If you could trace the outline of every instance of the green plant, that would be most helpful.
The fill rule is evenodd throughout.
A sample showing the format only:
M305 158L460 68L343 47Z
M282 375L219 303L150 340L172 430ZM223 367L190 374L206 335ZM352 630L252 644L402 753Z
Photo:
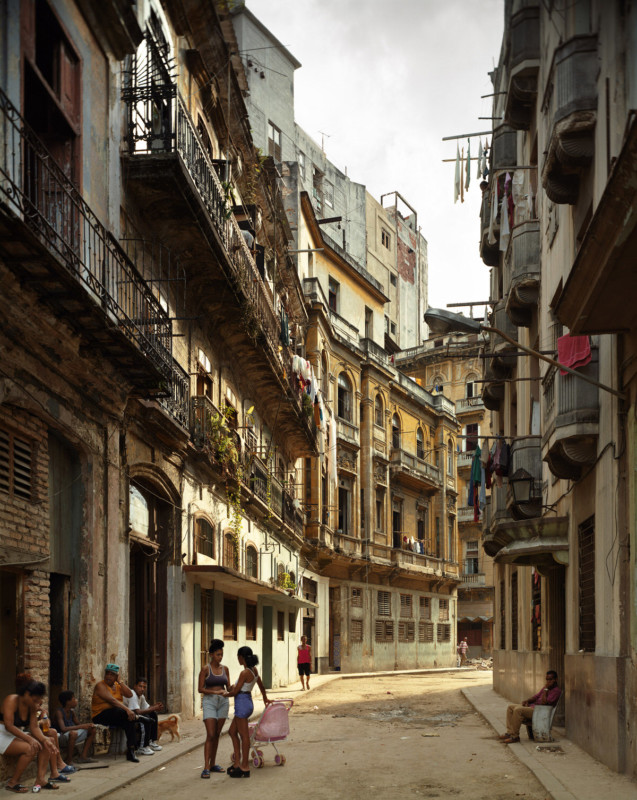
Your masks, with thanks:
M228 503L231 509L231 521L230 528L233 542L234 558L235 563L238 567L239 560L241 537L242 514L241 497L241 484L243 477L243 467L239 464L237 468L237 484L236 489L232 489L229 483L226 483L226 494Z
M232 215L235 202L234 189L230 181L220 181L224 192L224 207L223 214L225 219L229 219Z
M212 448L216 457L226 472L236 468L239 462L239 454L234 436L234 433L230 427L229 423L235 413L232 407L226 406L222 412L218 412L209 415L207 422L207 434Z
M305 392L303 392L302 397L302 406L303 410L308 417L311 417L313 414L313 406L312 401L309 395Z
M280 588L287 590L296 590L296 583L292 579L290 573L284 572L279 575L278 580L278 584Z

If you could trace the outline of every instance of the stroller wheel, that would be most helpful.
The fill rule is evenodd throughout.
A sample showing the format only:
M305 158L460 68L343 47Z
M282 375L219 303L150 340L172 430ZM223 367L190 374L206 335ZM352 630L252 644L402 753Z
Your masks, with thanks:
M262 768L264 765L264 760L262 756L257 755L257 756L253 758L252 762L255 768Z
M263 758L264 756L264 754L262 750L256 750L256 754L261 757Z
M286 762L286 757L282 754L277 754L274 760L276 765L280 766L284 766Z

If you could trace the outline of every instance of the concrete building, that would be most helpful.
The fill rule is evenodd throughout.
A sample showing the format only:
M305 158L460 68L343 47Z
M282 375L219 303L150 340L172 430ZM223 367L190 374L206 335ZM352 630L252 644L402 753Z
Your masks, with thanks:
M315 607L299 595L299 562L304 516L297 497L296 459L316 454L316 432L292 372L293 344L303 339L307 316L296 271L288 268L287 245L292 238L275 172L256 156L242 98L247 86L232 26L211 4L142 2L136 6L68 0L10 0L2 4L0 83L0 318L0 567L1 617L0 692L11 692L16 672L26 669L48 684L53 699L62 687L74 690L85 705L107 662L118 661L126 678L147 675L151 693L173 711L191 715L198 710L197 677L212 636L224 639L232 673L236 649L247 641L259 655L266 685L286 684L295 676L301 607Z
M637 689L635 587L635 354L634 271L636 136L634 110L637 99L637 19L632 5L577 1L562 7L540 3L507 2L502 53L493 77L495 97L493 117L503 121L493 131L490 170L481 221L481 256L492 269L492 324L523 346L561 356L577 373L565 373L537 357L517 356L515 345L494 334L483 397L493 414L493 427L511 447L509 481L493 491L482 544L495 561L496 611L494 686L506 696L518 700L542 684L545 669L556 668L565 691L564 718L568 737L614 770L637 774L635 693ZM502 206L503 193L511 193L513 209Z
M456 587L459 581L456 506L455 445L458 426L453 403L442 395L435 397L395 367L384 345L383 317L387 297L385 287L324 235L309 195L302 192L299 234L299 265L309 316L306 355L312 364L325 404L320 456L304 460L304 500L307 513L303 562L313 580L326 579L330 602L319 610L329 621L315 647L319 668L355 671L450 665L455 663ZM313 621L304 620L310 635Z
M460 428L455 452L458 499L456 512L459 542L460 581L458 588L457 640L467 637L469 648L468 654L470 658L488 657L492 654L494 600L493 561L480 545L483 510L476 516L469 494L471 472L476 446L490 448L490 420L480 393L483 372L482 345L475 334L434 336L418 347L405 350L395 355L395 366L412 377L424 388L435 396L444 396L454 402Z

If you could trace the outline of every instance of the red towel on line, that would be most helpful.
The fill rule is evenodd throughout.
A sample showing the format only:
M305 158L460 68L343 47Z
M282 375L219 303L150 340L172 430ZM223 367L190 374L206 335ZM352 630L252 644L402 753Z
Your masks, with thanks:
M557 342L558 360L561 364L571 368L583 367L591 361L591 353L590 340L588 336L571 336L568 334L558 338ZM559 370L562 375L569 374L564 370Z

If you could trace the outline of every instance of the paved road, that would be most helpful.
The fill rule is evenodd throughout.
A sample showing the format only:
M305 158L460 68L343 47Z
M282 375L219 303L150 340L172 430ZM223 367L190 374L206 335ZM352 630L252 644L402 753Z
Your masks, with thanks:
M285 767L273 766L273 747L265 747L266 763L262 769L252 769L250 781L234 780L225 775L213 775L210 780L201 780L202 749L189 753L108 795L113 800L168 798L178 800L221 792L227 800L257 794L263 797L301 797L311 800L342 798L349 800L370 800L371 793L387 800L404 800L408 798L470 798L474 800L544 800L548 796L534 776L495 737L493 730L461 695L461 688L491 684L491 672L462 672L458 673L367 677L332 682L306 693L294 691L295 706L291 715L292 737L280 747L287 760ZM226 735L221 742L218 762L226 767L230 761L231 743Z

